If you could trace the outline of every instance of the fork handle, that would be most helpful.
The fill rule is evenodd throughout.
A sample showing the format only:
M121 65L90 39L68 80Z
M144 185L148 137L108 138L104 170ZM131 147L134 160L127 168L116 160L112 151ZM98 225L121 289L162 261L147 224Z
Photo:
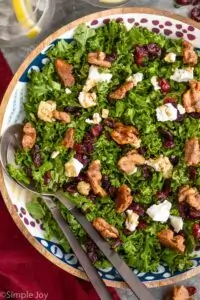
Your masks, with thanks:
M79 261L86 273L89 279L99 296L101 300L114 300L106 287L106 286L95 268L89 259L87 255L74 235L69 227L69 226L57 207L54 207L51 211L52 214L54 218L58 224L64 235L68 241L72 249Z

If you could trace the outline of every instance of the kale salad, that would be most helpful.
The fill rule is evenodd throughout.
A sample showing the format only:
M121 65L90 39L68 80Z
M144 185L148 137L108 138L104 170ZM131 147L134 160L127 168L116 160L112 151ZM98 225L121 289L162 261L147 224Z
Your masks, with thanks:
M186 270L192 266L193 251L199 248L200 230L200 63L197 52L190 43L181 39L174 40L140 27L134 27L129 30L121 23L114 20L96 30L82 24L77 27L72 41L60 40L47 53L49 61L40 72L31 72L28 84L27 100L24 105L25 115L22 144L23 148L16 153L16 166L8 164L8 170L12 177L26 184L33 180L39 192L55 191L59 189L84 212L87 218L99 232L130 266L144 272L156 271L160 263L167 265L172 272ZM41 199L36 198L26 205L29 212L37 219L41 219L48 239L55 237L65 250L69 251L70 247ZM71 228L95 265L102 268L108 267L109 263L92 242L79 224L63 205L57 202L64 217L69 223Z

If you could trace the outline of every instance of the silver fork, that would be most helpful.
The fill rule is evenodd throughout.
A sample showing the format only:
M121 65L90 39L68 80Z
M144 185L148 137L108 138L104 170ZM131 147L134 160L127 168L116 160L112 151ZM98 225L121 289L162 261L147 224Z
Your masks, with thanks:
M18 181L15 180L17 184L30 191L42 197L46 196L49 197L54 197L60 200L61 203L65 206L81 225L90 237L107 258L117 270L121 276L139 300L156 300L145 286L128 266L113 249L111 249L109 245L102 237L94 228L84 215L73 203L69 201L61 190L54 193L48 193L42 194L37 191L33 183L27 186ZM16 124L9 127L4 133L1 138L0 149L1 160L3 168L7 175L13 180L14 180L8 172L6 167L8 163L13 163L13 158L14 160L16 150L22 146L20 142L22 138L23 128L23 124ZM85 270L88 275L88 269L91 273L90 279L92 284L94 285L93 280L94 272L98 273L93 266L91 268L91 264L85 263ZM101 295L100 281L96 285L98 278L96 275L96 279L95 283L98 290L99 295ZM78 258L81 264L84 264L82 254L84 253L79 253L80 255ZM77 254L76 249L81 247L77 240L76 247L74 247L74 253ZM61 223L62 228L66 226L66 221L63 219ZM105 294L102 299L111 299L110 296ZM57 208L55 215L60 217L60 214ZM104 285L104 294L106 288ZM87 262L89 260L87 257Z

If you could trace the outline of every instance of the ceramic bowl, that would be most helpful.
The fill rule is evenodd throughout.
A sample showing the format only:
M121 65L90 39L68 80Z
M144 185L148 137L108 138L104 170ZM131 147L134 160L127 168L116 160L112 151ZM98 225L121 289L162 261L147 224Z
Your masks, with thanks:
M1 133L12 124L21 122L24 118L23 104L26 100L26 95L28 78L28 74L33 70L39 71L48 61L46 54L47 50L55 45L58 39L72 39L75 29L79 24L84 22L92 28L96 28L103 25L113 19L124 23L129 29L133 26L141 26L146 27L156 33L160 33L171 38L183 38L193 43L195 47L198 47L200 39L200 26L195 22L191 20L168 12L142 8L119 8L93 14L77 20L65 26L50 36L39 45L25 60L16 73L5 94L0 111L0 119ZM30 193L22 189L6 177L1 170L0 173L1 189L4 200L12 217L19 228L32 245L49 260L59 267L68 272L83 279L87 278L75 255L71 252L67 254L61 247L56 240L45 240L43 226L39 220L35 220L27 211L25 207L25 202L31 199ZM143 273L133 270L133 271L148 287L152 287L174 283L180 280L188 278L200 272L200 252L197 252L197 256L193 261L193 267L189 270L185 272L178 272L171 274L168 268L164 266L160 266L156 272L148 273ZM126 285L115 269L111 267L107 269L98 269L99 274L105 281L108 286L119 287L125 287Z

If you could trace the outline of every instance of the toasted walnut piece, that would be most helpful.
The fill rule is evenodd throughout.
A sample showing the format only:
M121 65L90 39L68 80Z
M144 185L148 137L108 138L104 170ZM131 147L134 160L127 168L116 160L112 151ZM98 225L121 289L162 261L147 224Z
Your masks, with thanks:
M100 171L101 167L101 162L98 160L94 160L96 161L91 162L88 168L87 175L92 189L94 193L95 194L101 196L99 197L104 197L108 194L106 192L101 186L102 175Z
M132 89L135 85L135 82L133 81L128 81L124 83L113 92L109 94L109 97L110 99L119 100L123 99L126 95L126 93Z
M176 286L178 287L174 287L172 293L172 300L189 300L191 299L187 288L184 286Z
M28 123L25 124L23 128L23 134L24 132L22 140L22 146L24 150L32 149L35 144L36 140L36 130L32 125L32 124L28 122Z
M161 244L166 247L171 248L178 251L182 253L185 251L185 247L184 242L185 241L184 237L180 235L174 236L174 232L172 230L168 229L164 229L158 233L157 236Z
M75 83L75 79L72 73L73 69L73 66L65 61L61 59L56 59L55 63L55 67L58 74L65 87L70 87L74 85Z
M121 145L130 144L136 148L139 148L140 146L141 141L138 137L138 131L135 127L131 126L127 126L122 124L123 123L116 123L115 127L111 134L111 136L115 142Z
M189 81L190 89L183 94L183 98L182 99L183 105L187 113L196 112L200 112L200 82L193 80Z
M192 66L195 66L198 62L198 56L196 52L194 50L194 46L190 43L187 41L183 41L183 50L182 48L183 62L184 64L188 64Z
M129 207L132 202L133 198L131 195L131 189L125 184L122 185L122 186L118 188L117 192L117 196L115 200L116 206L115 208L118 213L122 213L123 212Z
M200 162L200 142L198 138L194 137L188 140L185 145L185 162L190 166L195 166L199 164Z
M135 150L131 150L133 151L128 152L125 156L121 157L119 161L118 162L118 166L121 170L127 174L131 175L132 174L137 170L136 166L139 165L143 165L145 163L145 159L142 155L138 154Z
M77 186L77 189L79 193L85 196L88 196L91 188L89 183L88 183L84 181L80 181Z
M66 132L63 141L62 139L62 144L65 148L69 149L67 148L73 148L75 140L74 139L74 129L72 128L68 128Z
M189 205L197 210L200 210L200 195L196 187L190 187L187 185L182 187L181 187L178 194L178 201L181 202L185 202L189 204Z
M99 218L94 219L92 223L96 230L105 238L112 238L117 239L119 237L119 233L117 229L113 226L108 223L102 218L99 217Z
M53 115L56 120L59 120L63 123L70 123L71 119L70 115L68 113L55 110L54 112L53 110Z
M105 60L106 56L107 55L103 52L92 52L88 54L88 63L104 68L109 68L111 67L111 63Z

